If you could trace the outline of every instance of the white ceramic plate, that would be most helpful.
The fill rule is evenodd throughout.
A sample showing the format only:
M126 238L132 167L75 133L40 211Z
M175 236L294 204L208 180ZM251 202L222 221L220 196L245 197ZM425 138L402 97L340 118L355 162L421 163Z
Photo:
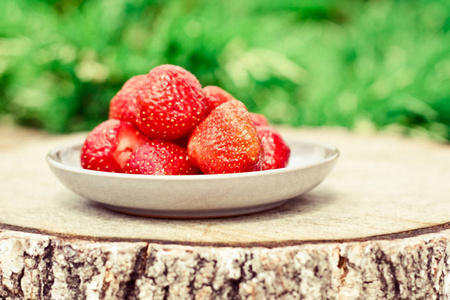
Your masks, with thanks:
M80 165L80 154L81 144L55 149L47 155L47 162L56 176L67 188L84 197L90 199L116 211L135 215L172 218L204 218L240 215L262 211L282 205L287 200L307 192L322 182L333 167L339 155L339 151L333 146L298 140L288 140L291 150L291 156L289 165L282 169L254 172L217 175L190 175L178 176L121 174L96 171L82 169Z

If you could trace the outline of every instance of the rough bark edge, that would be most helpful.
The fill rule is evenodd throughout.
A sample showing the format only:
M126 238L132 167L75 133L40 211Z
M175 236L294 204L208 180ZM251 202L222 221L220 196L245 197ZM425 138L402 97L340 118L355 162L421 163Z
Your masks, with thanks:
M361 242L379 240L396 240L414 237L419 235L436 234L450 229L450 223L446 223L437 225L394 233L355 238L340 239L296 240L272 241L242 242L224 243L224 242L174 241L165 240L149 239L123 238L117 237L101 237L87 236L76 234L61 233L25 227L6 224L0 224L0 231L16 231L44 235L48 235L64 239L72 239L101 242L144 242L150 244L173 245L192 246L215 247L228 247L251 248L260 247L269 248L273 248L295 246L306 244L333 244L340 243Z
M450 229L442 232L395 240L378 240L358 242L311 244L273 248L254 247L250 248L165 245L142 242L101 242L13 231L0 231L0 298L5 299L450 299Z

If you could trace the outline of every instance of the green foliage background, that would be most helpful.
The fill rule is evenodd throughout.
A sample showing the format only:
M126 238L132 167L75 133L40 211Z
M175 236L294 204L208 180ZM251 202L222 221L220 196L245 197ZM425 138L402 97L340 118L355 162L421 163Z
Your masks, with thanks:
M249 110L265 114L271 122L294 125L341 126L358 129L374 129L395 130L414 135L424 135L450 141L450 0L375 1L347 0L342 1L238 0L221 1L99 0L0 0L0 118L13 120L21 124L41 127L50 132L66 132L90 129L107 118L109 100L129 77L145 73L159 64L170 63L184 67L196 75L203 85L215 84L222 87L246 104Z

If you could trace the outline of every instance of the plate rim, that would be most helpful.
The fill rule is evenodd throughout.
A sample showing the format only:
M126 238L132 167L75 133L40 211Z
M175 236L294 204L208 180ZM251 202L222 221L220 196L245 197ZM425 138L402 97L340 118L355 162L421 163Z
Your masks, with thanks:
M249 177L254 177L272 175L283 173L296 172L300 170L312 168L324 164L337 160L341 154L340 150L336 146L326 143L313 141L305 139L286 139L287 144L292 147L293 142L294 143L308 144L331 150L331 154L329 156L317 161L289 167L289 166L283 168L250 172L219 174L206 174L184 175L155 175L131 174L108 172L85 169L72 166L57 160L55 155L71 148L81 147L83 143L79 142L56 147L50 150L46 155L46 160L49 165L58 169L82 175L86 175L100 177L107 177L130 180L130 179L141 180L164 180L177 181L202 180L214 180L235 179Z

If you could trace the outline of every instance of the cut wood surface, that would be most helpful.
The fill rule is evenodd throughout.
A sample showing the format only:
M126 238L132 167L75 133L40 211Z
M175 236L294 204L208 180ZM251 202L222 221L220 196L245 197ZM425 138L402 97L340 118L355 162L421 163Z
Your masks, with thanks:
M447 145L382 134L357 134L337 129L282 129L285 136L334 144L342 153L335 168L322 184L307 194L291 200L280 208L253 215L220 219L188 220L157 219L129 216L110 211L95 203L74 194L59 183L45 163L45 154L53 148L82 142L86 133L63 136L53 136L36 131L4 126L0 128L0 161L2 168L0 175L0 298L9 299L450 299L450 149Z
M186 244L209 245L274 246L309 241L340 240L371 237L430 227L450 222L450 146L383 135L355 135L342 130L283 130L285 136L334 144L340 149L341 155L335 168L323 183L309 193L291 200L280 208L253 215L220 219L182 220L156 219L130 216L110 211L95 203L73 193L62 185L51 172L45 161L46 154L53 148L83 142L86 133L64 136L51 136L33 131L3 128L0 160L3 170L0 174L0 202L3 212L0 216L0 223L9 225L29 228L52 234L108 238L134 239Z

